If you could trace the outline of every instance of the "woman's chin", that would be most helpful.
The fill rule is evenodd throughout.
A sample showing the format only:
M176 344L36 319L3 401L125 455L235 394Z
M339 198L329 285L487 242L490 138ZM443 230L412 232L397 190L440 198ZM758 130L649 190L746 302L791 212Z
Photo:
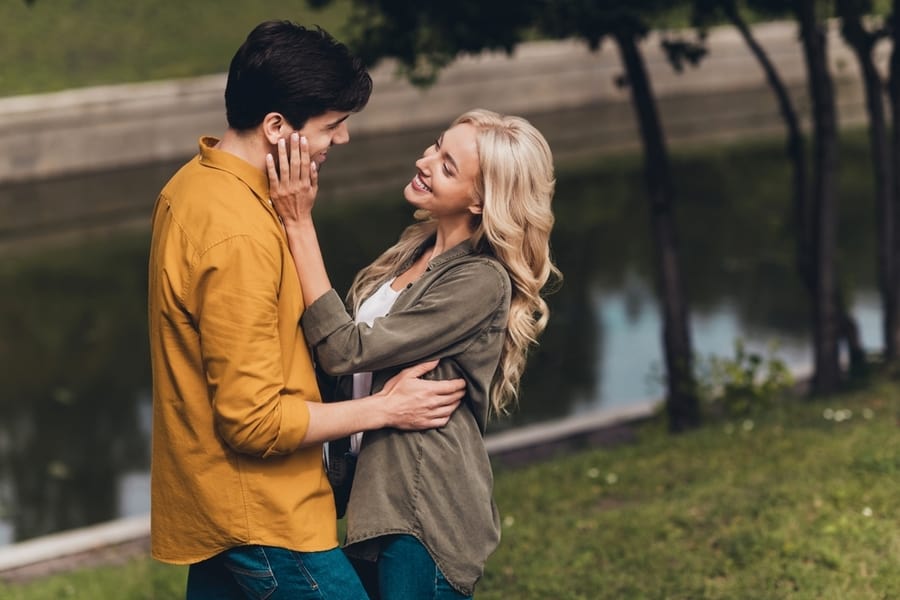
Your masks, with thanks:
M420 196L413 188L411 182L405 186L403 192L404 198L412 205L417 208L420 208L418 200Z

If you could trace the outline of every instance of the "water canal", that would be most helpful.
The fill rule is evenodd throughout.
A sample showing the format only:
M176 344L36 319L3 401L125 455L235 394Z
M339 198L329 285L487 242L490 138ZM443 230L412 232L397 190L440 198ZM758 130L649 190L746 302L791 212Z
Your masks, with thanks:
M146 316L147 221L156 193L177 165L164 164L0 188L0 516L0 544L147 511L150 409ZM651 276L651 242L639 160L634 156L592 156L586 152L569 152L559 163L553 252L566 278L562 288L548 298L553 314L542 344L532 355L522 388L519 412L494 424L496 430L660 397L660 324ZM794 274L788 215L789 172L782 158L780 140L680 151L675 160L679 198L678 221L697 354L729 355L737 337L758 351L777 341L779 356L798 368L808 364L808 302ZM326 169L317 212L324 254L337 289L345 290L354 272L396 237L411 215L398 190L412 173L412 162L432 133L419 131L393 140L361 141L355 154L335 154L327 167L371 159L371 167L352 169L336 166L328 184ZM864 137L851 134L843 157L840 267L845 285L869 350L879 347L880 314L874 288L874 223ZM86 203L103 208L87 218L78 208ZM402 156L401 167L384 162L384 155Z

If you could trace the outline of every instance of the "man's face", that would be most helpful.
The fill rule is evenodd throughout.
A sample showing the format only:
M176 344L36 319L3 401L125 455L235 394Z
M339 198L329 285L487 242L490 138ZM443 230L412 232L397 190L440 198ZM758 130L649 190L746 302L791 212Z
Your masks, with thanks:
M307 138L311 161L317 162L317 167L321 167L327 158L327 152L332 145L338 145L348 143L350 138L346 120L351 115L347 112L329 111L318 116L308 119L305 125L297 133Z

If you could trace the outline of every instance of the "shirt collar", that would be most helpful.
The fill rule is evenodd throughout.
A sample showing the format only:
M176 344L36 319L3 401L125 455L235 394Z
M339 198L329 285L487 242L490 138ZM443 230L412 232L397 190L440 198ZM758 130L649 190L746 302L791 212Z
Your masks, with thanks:
M265 206L268 206L268 197L269 193L267 176L264 172L237 156L228 152L215 148L219 141L216 137L204 136L199 139L200 161L202 165L221 170L230 173L246 184Z
M455 246L445 251L428 262L428 268L432 269L461 257L475 253L475 249L470 239L466 239ZM416 259L421 256L426 249L434 245L435 241L435 233L425 239L414 254L399 268L399 272L402 272L409 268Z
M452 261L458 258L474 253L474 249L471 240L467 239L434 258L429 263L429 267L435 268L441 265Z

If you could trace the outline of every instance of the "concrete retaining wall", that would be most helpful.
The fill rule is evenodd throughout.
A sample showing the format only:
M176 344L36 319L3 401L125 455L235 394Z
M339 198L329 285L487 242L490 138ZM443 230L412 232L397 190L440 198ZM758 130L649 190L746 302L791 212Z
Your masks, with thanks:
M149 553L150 515L141 515L43 537L0 548L0 581L21 582L61 572L107 564L120 564L139 556L145 556ZM653 416L661 407L660 401L648 401L636 405L601 411L593 414L571 417L491 435L486 438L486 446L493 461L508 464L522 464L549 457L557 453L580 447L614 444L633 437L630 425Z
M358 137L441 126L469 107L481 106L503 112L536 115L588 108L581 125L565 132L546 132L560 157L568 147L598 150L635 148L638 140L627 92L613 83L621 71L618 55L611 44L592 54L581 41L552 41L523 44L512 57L501 53L462 58L444 71L437 85L424 91L394 77L394 66L387 62L374 69L375 92L368 108L351 119L351 132ZM200 78L70 90L53 94L0 98L0 184L186 157L194 154L200 134L218 134L224 129L224 74ZM651 35L644 44L645 56L670 140L675 143L782 131L780 117L758 66L733 28L714 29L709 38L710 54L699 67L677 75L669 66L659 48L659 35ZM757 34L784 76L802 109L805 105L805 68L793 23L772 23L756 27ZM834 30L831 35L831 62L838 84L841 120L844 125L865 122L855 59Z

